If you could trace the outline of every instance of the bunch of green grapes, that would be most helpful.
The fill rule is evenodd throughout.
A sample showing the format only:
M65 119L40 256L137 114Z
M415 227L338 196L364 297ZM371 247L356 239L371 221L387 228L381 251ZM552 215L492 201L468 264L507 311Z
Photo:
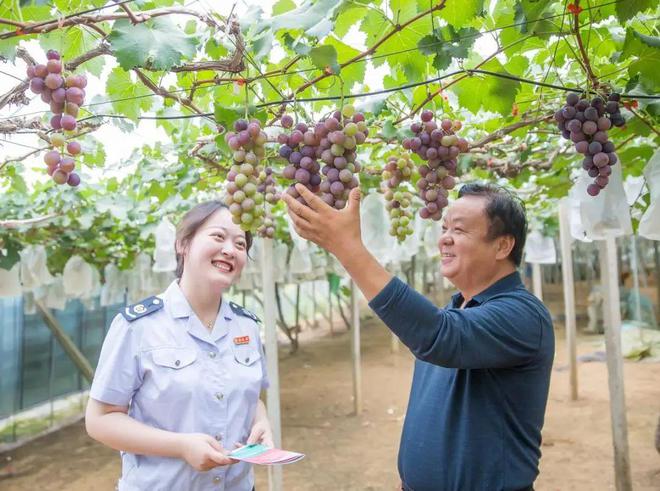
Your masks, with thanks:
M390 156L385 166L381 175L382 181L381 185L383 189L386 202L386 208L390 216L390 235L397 237L399 242L403 242L407 237L413 233L413 213L411 207L413 198L413 194L409 183L414 173L415 165L408 152L403 152L399 155L394 155Z
M264 170L261 162L265 155L265 144L267 140L267 136L261 128L260 122L256 120L248 121L241 119L234 123L234 131L226 133L225 138L229 146L233 151L233 164L227 175L227 179L225 203L229 206L233 221L246 231L255 231L262 225L265 212L263 207L264 199L264 194L258 192L259 182L259 176Z

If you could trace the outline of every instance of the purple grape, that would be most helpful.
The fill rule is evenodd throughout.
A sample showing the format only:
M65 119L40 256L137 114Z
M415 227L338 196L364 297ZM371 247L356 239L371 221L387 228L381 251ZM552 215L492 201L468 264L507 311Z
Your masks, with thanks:
M597 184L593 183L587 187L587 193L591 196L597 196L600 192L601 189Z

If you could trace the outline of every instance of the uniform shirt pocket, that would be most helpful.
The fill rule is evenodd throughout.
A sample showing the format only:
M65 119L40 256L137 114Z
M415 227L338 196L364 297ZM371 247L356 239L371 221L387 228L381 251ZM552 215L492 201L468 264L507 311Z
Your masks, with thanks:
M143 387L144 395L155 402L171 403L191 398L199 383L199 363L196 363L198 356L196 351L190 348L172 347L165 347L161 348L155 348L146 353L144 357L144 363L148 368Z
M261 355L258 348L247 345L245 346L238 346L233 348L233 352L235 361L241 365L246 366L250 366L254 365L257 361L261 359Z
M161 348L159 349L155 349L152 353L152 357L155 364L163 367L178 370L186 367L192 364L197 359L197 354L194 350L186 348Z

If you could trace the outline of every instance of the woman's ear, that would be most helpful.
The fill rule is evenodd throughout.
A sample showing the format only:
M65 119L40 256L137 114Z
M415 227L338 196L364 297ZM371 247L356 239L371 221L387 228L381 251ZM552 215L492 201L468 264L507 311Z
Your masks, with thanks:
M175 245L175 253L178 255L184 256L187 251L187 247L180 240L176 240Z

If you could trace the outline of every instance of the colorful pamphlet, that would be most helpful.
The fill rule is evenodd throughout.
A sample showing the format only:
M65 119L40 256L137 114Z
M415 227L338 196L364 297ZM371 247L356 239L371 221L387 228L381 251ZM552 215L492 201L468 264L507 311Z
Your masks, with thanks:
M304 454L273 448L267 447L261 444L250 444L237 449L230 453L229 457L233 459L260 465L280 465L293 463L305 458Z

